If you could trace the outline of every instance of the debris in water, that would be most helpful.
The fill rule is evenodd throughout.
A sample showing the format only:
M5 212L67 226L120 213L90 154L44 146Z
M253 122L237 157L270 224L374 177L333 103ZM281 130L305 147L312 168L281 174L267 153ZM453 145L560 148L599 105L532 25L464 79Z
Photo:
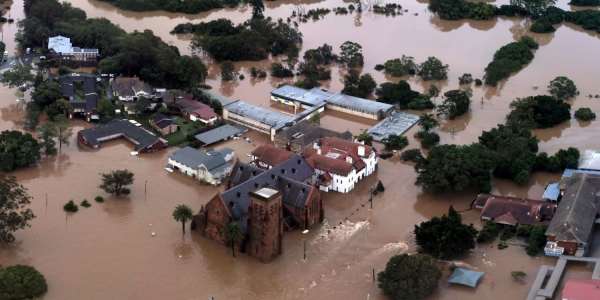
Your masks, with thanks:
M152 237L156 236L156 232L152 232L151 235Z

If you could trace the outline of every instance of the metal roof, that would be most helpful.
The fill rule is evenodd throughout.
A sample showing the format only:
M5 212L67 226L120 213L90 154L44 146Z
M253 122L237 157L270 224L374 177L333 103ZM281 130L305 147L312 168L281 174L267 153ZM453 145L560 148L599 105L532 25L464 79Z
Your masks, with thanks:
M543 194L542 199L557 201L560 194L560 184L558 183L552 183L548 184Z
M96 146L103 142L124 136L135 145L135 150L139 151L151 146L158 142L161 139L149 131L141 127L138 127L127 120L114 119L106 124L91 128L81 130L79 133L90 145Z
M227 147L220 150L203 151L205 150L198 150L191 147L186 147L177 150L172 154L171 154L169 158L193 169L197 169L201 166L203 166L210 172L224 165L229 164L225 157L234 152Z
M244 132L244 130L238 127L227 124L224 125L199 134L195 135L195 139L201 142L205 145L209 145L234 136Z
M374 140L380 142L384 139L391 135L401 135L409 129L418 122L419 116L413 114L402 112L396 112L389 116L368 130L368 133L372 136Z
M340 93L338 93L327 99L327 103L357 111L371 114L375 115L381 112L384 113L392 109L393 109L393 105L362 98L347 95Z
M455 268L453 272L450 276L448 280L449 283L458 284L468 286L473 288L477 287L479 281L484 274L484 272L480 272L474 271L458 267L460 268Z
M310 90L303 89L295 86L289 85L284 85L272 91L270 95L292 101L295 101L312 106L317 105L325 101L329 98L335 94L323 90L319 88L314 88Z
M276 129L282 128L288 123L293 122L296 118L293 116L288 115L275 111L270 110L265 108L247 103L243 101L236 101L231 103L224 108L230 112L241 116L246 117L259 122L267 125Z

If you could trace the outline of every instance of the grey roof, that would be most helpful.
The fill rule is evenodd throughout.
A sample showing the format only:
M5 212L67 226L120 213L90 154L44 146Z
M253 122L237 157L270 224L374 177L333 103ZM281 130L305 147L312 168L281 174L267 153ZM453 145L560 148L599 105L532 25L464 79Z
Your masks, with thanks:
M206 89L201 90L208 96L214 100L216 100L220 102L222 106L225 106L231 103L237 101L232 99Z
M392 105L376 101L347 95L338 93L327 99L327 103L357 111L372 114L384 113L393 109Z
M312 106L317 105L325 101L329 98L335 94L319 89L321 88L314 88L310 90L303 89L295 86L289 85L285 85L276 89L271 92L272 95L278 97L288 100L293 101L297 101L303 104Z
M297 122L295 125L286 128L276 134L276 138L279 138L285 140L289 143L296 143L302 146L302 147L310 145L319 139L325 137L336 137L347 140L351 140L353 136L351 132L347 131L342 133L340 133L327 129L323 128L308 121Z
M384 139L391 135L401 135L409 129L418 122L419 116L413 114L402 112L395 112L368 130L368 133L372 136L374 140L380 142Z
M139 92L143 92L148 94L152 94L152 87L148 84L142 81L136 77L118 77L113 79L111 83L111 88L118 96L123 97L131 97L135 96Z
M99 98L96 89L96 76L91 74L74 74L60 76L59 81L62 95L67 98L73 108L83 108L87 112L91 112L96 109ZM77 94L74 85L78 82L82 83L82 87L83 99L79 98Z
M97 146L106 141L121 137L124 137L135 145L135 150L138 151L146 149L161 140L161 139L149 131L141 127L138 127L126 120L115 119L106 124L91 128L81 130L78 134L85 140L85 142L93 146Z
M306 202L310 192L313 187L304 182L312 177L314 171L300 155L295 155L288 160L266 171L251 165L245 164L239 164L235 167L231 176L230 188L220 195L227 207L229 207L234 219L241 220L240 224L244 233L246 229L248 217L248 208L250 204L250 193L262 187L269 187L279 190L282 194L282 200L285 205L302 208Z
M227 124L224 125L199 134L195 135L195 139L201 142L205 145L209 145L234 136L244 132L245 130L238 127Z
M546 232L547 236L556 236L555 241L574 241L578 243L587 243L591 233L598 212L600 195L600 175L576 173L572 177L564 179L565 187L564 194L556 212Z
M228 111L238 115L252 119L267 125L276 129L282 128L287 124L294 121L296 117L291 116L275 111L270 110L265 108L247 103L243 101L236 101L224 107Z
M209 172L213 173L213 171L225 168L231 164L225 159L229 154L233 153L233 150L228 148L224 148L220 150L208 150L210 151L198 150L190 147L186 147L177 150L171 154L170 159L176 161L193 169L197 169L201 166L204 166Z

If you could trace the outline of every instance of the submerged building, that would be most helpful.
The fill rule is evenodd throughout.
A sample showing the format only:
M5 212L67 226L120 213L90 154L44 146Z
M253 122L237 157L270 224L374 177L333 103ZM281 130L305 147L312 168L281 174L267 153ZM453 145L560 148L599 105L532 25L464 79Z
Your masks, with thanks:
M371 100L338 93L332 93L319 88L315 88L308 90L303 89L293 86L285 85L276 89L271 92L271 100L277 102L292 106L296 109L302 108L306 109L325 104L325 108L366 118L378 120L385 118L393 111L393 105L388 104Z
M133 123L128 120L115 119L106 124L97 126L93 128L84 129L78 132L78 143L94 148L100 148L102 143L116 139L123 138L134 144L135 151L140 153L157 151L166 148L168 144L166 140L157 136L153 133Z
M213 185L219 185L231 173L234 163L235 154L233 150L229 148L225 148L218 150L199 150L189 147L185 147L177 150L168 157L167 168L178 171L203 182Z
M306 161L298 155L294 155L284 162L267 170L262 169L252 165L240 163L234 167L226 190L214 196L199 212L193 219L192 228L204 236L225 245L229 245L225 230L234 223L241 230L242 238L236 246L240 250L264 262L268 262L281 254L283 246L282 241L283 231L300 228L307 229L317 225L323 220L323 210L321 198L319 191L312 183L314 171Z
M68 100L71 107L71 113L70 117L76 115L84 117L87 121L98 120L99 116L97 111L97 107L99 100L99 96L98 92L102 90L97 84L98 82L96 76L92 74L71 74L58 77L62 95Z

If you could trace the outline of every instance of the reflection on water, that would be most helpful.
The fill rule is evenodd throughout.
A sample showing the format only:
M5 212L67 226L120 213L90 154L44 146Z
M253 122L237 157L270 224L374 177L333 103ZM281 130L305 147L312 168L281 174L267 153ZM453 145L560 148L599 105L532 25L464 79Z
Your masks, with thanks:
M0 249L0 264L24 263L33 265L45 274L50 286L46 299L103 299L205 299L211 296L222 299L385 299L371 277L373 270L382 271L390 254L416 251L412 233L414 224L447 211L449 203L461 211L467 209L474 196L474 191L450 195L423 194L416 186L413 166L397 159L383 160L376 174L361 182L351 194L324 194L327 224L305 236L296 231L285 235L283 255L270 264L262 264L244 255L234 258L226 247L188 232L182 237L181 226L170 215L177 204L186 204L197 210L221 189L201 184L186 176L164 172L163 167L171 150L134 157L129 155L132 146L124 141L114 141L97 150L79 147L73 138L60 155L43 161L39 166L14 173L34 197L32 207L38 217L29 229L18 233L18 243ZM596 79L600 77L600 41L597 35L570 25L561 25L554 34L536 35L527 32L527 21L514 18L501 18L490 21L443 21L427 12L427 1L401 0L401 5L410 12L394 18L375 15L369 12L347 16L328 15L322 21L299 24L304 36L303 51L328 43L336 49L347 39L362 44L365 58L364 72L370 72L377 81L398 80L373 70L374 65L408 54L421 63L429 56L436 56L450 66L448 81L434 83L445 91L458 88L458 76L470 72L474 78L482 78L484 69L498 48L527 34L532 36L542 45L530 64L496 88L473 86L473 101L469 115L443 123L439 131L443 143L467 144L476 141L481 132L503 122L512 99L543 93L548 82L561 74L576 81L582 95L573 101L573 109L587 106L600 113L600 100L587 98L587 94L600 94ZM494 244L477 248L463 263L487 273L482 283L475 291L441 284L433 299L522 299L538 266L551 261L545 258L529 258L518 245L499 251ZM90 0L69 0L74 6L82 8L90 17L105 17L128 31L150 29L185 53L190 53L188 36L170 36L169 32L176 24L227 17L239 23L249 17L251 11L247 7L219 10L193 15L159 12L143 13L122 11L102 2ZM218 65L209 63L209 84L219 93L270 108L269 92L280 83L292 81L272 78L250 79L250 67L269 69L271 61L236 63L236 69L247 78L222 84ZM555 128L536 131L542 150L552 153L566 146L576 146L582 149L598 149L600 145L600 121L583 124L573 120ZM98 189L100 173L118 168L132 169L136 177L131 196L119 199L109 197ZM494 180L494 193L523 197L538 198L548 182L558 179L558 174L537 173L526 187L502 180ZM21 127L22 111L15 101L14 90L0 87L0 130ZM322 127L358 134L376 122L328 111L321 118ZM345 1L284 1L266 2L268 16L285 18L299 5L306 9L347 5ZM249 131L250 144L241 139L217 145L234 149L242 161L248 161L247 155L256 145L267 141L264 135ZM332 67L332 80L323 87L335 92L343 88L344 68ZM93 204L68 217L61 208L70 198L78 203L85 198ZM374 209L367 206L368 191L380 179L387 190L374 198ZM513 283L509 276L513 270L523 270L529 274L524 285ZM11 50L16 24L3 24L1 28ZM432 84L408 77L413 89L424 91ZM477 210L463 212L465 222L479 224ZM23 1L14 1L11 16L21 18ZM419 130L416 126L407 133L411 149L419 144L412 135ZM106 197L104 204L91 201L97 194ZM75 130L90 125L76 121ZM303 260L305 238L307 242L307 260ZM586 270L576 270L573 277Z

